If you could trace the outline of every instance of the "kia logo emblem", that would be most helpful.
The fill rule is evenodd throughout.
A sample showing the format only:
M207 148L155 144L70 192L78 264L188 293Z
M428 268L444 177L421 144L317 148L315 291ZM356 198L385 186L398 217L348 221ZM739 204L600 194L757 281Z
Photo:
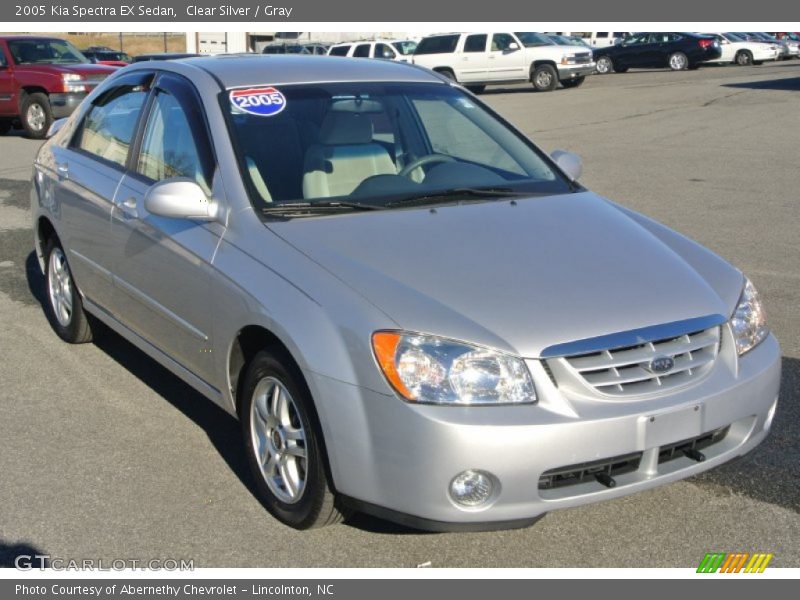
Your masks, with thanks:
M673 369L675 363L673 358L666 356L659 356L652 359L648 364L647 368L651 373L658 374L666 373Z

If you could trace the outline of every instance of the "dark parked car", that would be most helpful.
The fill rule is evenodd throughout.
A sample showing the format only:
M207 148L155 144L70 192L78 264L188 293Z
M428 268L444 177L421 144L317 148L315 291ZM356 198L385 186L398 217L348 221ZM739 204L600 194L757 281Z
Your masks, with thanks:
M266 45L261 52L264 54L287 54L326 55L329 45L322 43L287 43L279 42Z
M201 56L200 54L190 53L167 52L163 53L144 54L133 57L133 62L137 62L159 60L174 60Z
M669 68L673 70L695 69L703 62L718 59L721 55L721 49L718 41L711 37L688 33L658 32L660 33L634 33L617 45L594 49L594 55L598 73L625 72L630 68Z

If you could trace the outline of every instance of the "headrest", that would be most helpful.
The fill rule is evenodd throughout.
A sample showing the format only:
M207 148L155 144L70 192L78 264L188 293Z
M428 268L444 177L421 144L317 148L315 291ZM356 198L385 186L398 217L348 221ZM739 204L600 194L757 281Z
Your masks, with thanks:
M324 145L368 144L372 141L373 127L370 117L361 114L349 112L329 112L323 120L320 131L320 142Z

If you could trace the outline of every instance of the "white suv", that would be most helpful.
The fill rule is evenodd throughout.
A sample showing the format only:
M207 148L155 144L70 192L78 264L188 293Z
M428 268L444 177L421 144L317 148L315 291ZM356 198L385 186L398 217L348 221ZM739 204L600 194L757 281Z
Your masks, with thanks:
M399 61L400 62L410 62L410 58L416 47L416 42L412 40L375 40L373 41L364 41L335 44L328 49L328 56L337 56L363 58L375 58Z
M560 81L564 87L576 87L582 83L586 76L594 72L595 66L591 49L585 47L556 45L543 34L528 32L518 32L476 33L463 33L439 34L424 38L417 47L413 56L413 63L429 68L461 83L473 92L480 93L487 85L515 83L530 81L538 91L549 91L555 89Z

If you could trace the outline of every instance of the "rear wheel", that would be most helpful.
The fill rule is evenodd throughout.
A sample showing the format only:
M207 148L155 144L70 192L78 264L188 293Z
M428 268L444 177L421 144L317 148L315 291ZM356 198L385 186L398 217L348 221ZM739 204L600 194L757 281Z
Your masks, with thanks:
M442 75L448 79L452 81L457 81L456 77L453 71L449 69L437 69L436 72Z
M531 78L534 88L538 91L552 91L557 87L558 81L557 73L554 66L547 64L537 66L534 70Z
M688 69L689 65L688 57L684 53L680 52L676 52L671 54L668 60L668 64L670 69L674 71L678 71Z
M466 88L470 91L475 94L480 94L485 90L486 86L487 85L467 85Z
M585 76L582 76L567 80L561 80L562 86L566 88L574 88L578 87L583 84L585 80Z
M75 344L88 342L92 340L92 332L87 314L84 312L81 298L72 276L63 247L52 237L47 243L45 250L45 273L47 297L45 303L45 312L52 327L58 336L66 342Z
M46 135L53 121L52 112L48 96L42 93L33 93L25 96L21 104L20 119L25 130L29 137L36 139L43 139Z
M247 459L253 473L259 494L267 510L280 521L297 529L306 529L338 523L346 516L328 482L321 431L313 407L311 398L299 372L289 357L277 352L261 351L253 359L247 369L242 391L243 397L239 413Z
M735 61L737 65L742 66L748 66L753 64L753 56L751 52L747 50L740 50L735 57Z

